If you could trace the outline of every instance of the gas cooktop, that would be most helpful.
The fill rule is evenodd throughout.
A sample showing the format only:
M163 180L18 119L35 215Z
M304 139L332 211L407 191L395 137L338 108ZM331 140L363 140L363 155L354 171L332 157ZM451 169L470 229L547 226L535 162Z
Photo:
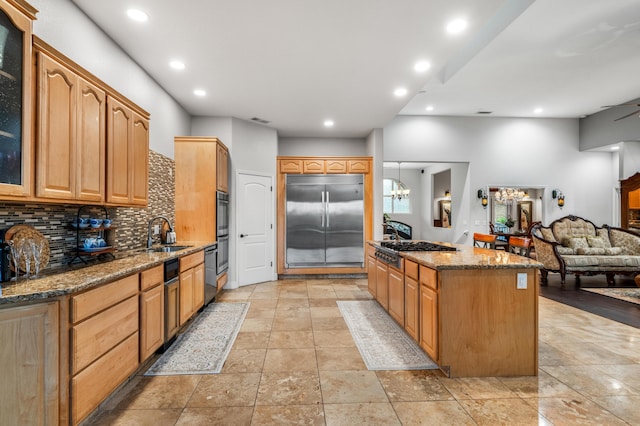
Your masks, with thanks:
M426 241L401 241L382 241L380 246L396 251L456 251L456 247L447 246Z

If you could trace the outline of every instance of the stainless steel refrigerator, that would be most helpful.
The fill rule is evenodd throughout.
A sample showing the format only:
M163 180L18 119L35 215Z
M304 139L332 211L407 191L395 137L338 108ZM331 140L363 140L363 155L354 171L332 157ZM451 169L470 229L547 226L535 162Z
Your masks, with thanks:
M320 267L338 267L343 266L364 267L364 176L360 174L337 175L287 175L286 184L286 255L285 264L287 268Z

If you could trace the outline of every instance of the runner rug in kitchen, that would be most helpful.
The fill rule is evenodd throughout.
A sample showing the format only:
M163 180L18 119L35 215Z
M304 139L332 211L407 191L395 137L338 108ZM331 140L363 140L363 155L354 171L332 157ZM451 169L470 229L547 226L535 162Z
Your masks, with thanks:
M418 345L384 310L376 301L337 301L339 309L348 327L368 370L410 370L437 369L438 367Z
M184 333L180 334L172 346L144 373L148 376L159 375L215 374L220 372L231 349L249 308L250 303L210 303L193 322Z

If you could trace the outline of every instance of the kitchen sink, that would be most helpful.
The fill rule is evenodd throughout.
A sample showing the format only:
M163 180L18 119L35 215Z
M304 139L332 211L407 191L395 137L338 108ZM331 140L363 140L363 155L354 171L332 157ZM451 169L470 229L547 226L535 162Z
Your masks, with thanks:
M147 249L147 251L158 252L173 252L185 249L191 247L193 247L189 245L185 245L181 246L166 246Z

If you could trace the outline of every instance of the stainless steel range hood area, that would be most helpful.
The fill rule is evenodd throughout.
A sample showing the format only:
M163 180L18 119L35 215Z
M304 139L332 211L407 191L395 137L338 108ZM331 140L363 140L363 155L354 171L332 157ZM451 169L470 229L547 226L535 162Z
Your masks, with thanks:
M288 175L286 179L286 214L285 263L287 268L324 267L342 267L347 266L364 267L364 176L360 174L337 175Z

